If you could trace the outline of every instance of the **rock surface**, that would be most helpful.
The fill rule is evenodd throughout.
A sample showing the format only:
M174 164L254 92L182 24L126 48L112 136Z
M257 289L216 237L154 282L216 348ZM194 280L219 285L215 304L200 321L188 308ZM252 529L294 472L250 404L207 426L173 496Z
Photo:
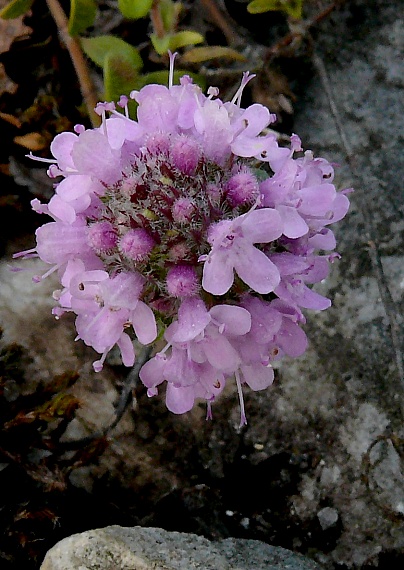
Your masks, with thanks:
M56 544L47 554L40 570L191 570L195 569L206 570L321 570L318 565L302 556L278 547L273 547L258 541L239 539L227 539L215 542L211 542L202 537L191 534L169 532L155 528L127 528L113 526L71 536Z

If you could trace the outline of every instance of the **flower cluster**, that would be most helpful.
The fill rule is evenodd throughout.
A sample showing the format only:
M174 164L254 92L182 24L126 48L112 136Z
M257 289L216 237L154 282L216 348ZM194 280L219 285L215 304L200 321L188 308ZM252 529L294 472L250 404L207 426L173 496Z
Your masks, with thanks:
M102 117L102 126L91 130L77 125L74 133L66 132L56 136L51 146L50 177L64 177L55 185L55 193L47 206L33 199L33 209L54 219L36 230L37 248L19 255L36 255L52 267L43 277L57 270L62 287L53 294L59 305L53 310L57 318L67 311L75 312L78 337L102 355L93 368L99 372L111 347L119 346L124 364L131 367L135 360L133 338L145 346L163 335L167 345L141 368L140 377L151 397L166 382L166 405L174 414L189 411L198 397L207 400L209 418L212 404L230 378L235 377L241 404L241 424L245 423L242 384L259 391L271 385L274 376L271 362L285 355L296 357L305 352L307 341L301 326L305 321L301 308L325 310L331 302L309 287L327 277L330 262L336 257L334 235L328 226L344 217L350 204L344 192L336 192L331 163L302 151L299 137L292 135L290 148L279 147L275 134L265 129L276 119L263 105L254 104L243 110L240 103L242 91L252 76L246 73L233 101L223 103L218 97L217 89L210 88L206 97L187 75L176 85L172 85L172 57L169 87L148 85L130 95L138 104L136 121L129 118L126 96L119 100L120 111L111 103L100 103L96 109Z

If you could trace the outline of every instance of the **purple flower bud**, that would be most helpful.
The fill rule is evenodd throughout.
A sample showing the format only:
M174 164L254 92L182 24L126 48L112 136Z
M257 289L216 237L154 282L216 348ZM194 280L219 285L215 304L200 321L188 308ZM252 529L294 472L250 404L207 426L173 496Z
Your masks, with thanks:
M195 171L202 155L202 150L199 144L193 139L184 135L179 135L174 141L171 147L170 156L172 164L184 174L191 176Z
M146 145L147 151L151 154L167 154L169 150L171 143L171 136L167 133L160 132L156 132L149 135L146 140Z
M172 213L174 221L182 224L190 221L195 210L195 205L191 199L185 198L180 198L175 201L172 207Z
M199 289L199 280L195 268L190 266L179 265L172 268L168 271L166 280L167 290L170 296L181 298L193 296L197 294Z
M117 235L111 223L106 221L102 221L92 224L88 229L87 236L89 244L94 250L101 252L106 252L113 249L116 246L118 239Z
M228 201L232 207L235 207L246 204L252 205L256 200L259 193L259 184L255 176L247 169L243 169L243 170L231 177L228 181L225 187L226 195Z
M134 261L142 261L146 259L153 248L155 244L153 238L149 235L147 231L142 228L136 228L128 231L119 241L119 248L123 255Z
M219 202L222 196L223 192L222 188L218 185L213 183L210 183L206 186L205 191L208 198L211 203Z

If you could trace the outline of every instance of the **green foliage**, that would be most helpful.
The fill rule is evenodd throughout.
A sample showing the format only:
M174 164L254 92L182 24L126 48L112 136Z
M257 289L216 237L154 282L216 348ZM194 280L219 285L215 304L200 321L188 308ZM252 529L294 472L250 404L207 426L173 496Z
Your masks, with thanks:
M121 12L125 18L130 19L138 19L146 17L151 8L154 0L118 0L118 7Z
M104 95L106 99L110 101L119 99L120 95L127 94L132 90L136 88L136 81L143 64L141 57L137 49L121 39L111 35L105 35L92 38L82 38L81 43L84 51L89 58L95 63L103 68L104 78Z
M174 3L172 0L159 0L158 4L158 8L164 27L166 31L174 30L177 22L179 14L182 8L179 2Z
M222 46L205 46L203 47L198 47L187 51L182 57L182 61L186 63L198 63L214 59L221 58L231 59L230 60L243 62L246 61L245 56L233 49L228 47Z
M302 19L302 10L303 0L252 0L247 7L248 12L252 14L256 14L265 12L270 11L280 11L284 12L289 16L296 19Z
M166 54L169 48L170 39L170 35L165 35L162 37L157 36L157 34L151 34L150 37L153 46L157 53L160 55Z
M134 89L139 89L145 85L154 82L167 84L168 72L155 72L141 76L140 72L143 66L143 61L137 49L118 37L111 35L103 35L98 37L80 38L82 48L86 55L97 65L103 69L105 96L106 100L116 100L123 94L127 94ZM177 31L178 18L182 8L181 2L170 0L156 0L153 7L153 0L118 0L118 8L126 19L139 19L147 16L152 9L156 19L151 18L156 31L149 36L153 46L159 55L165 56L169 50L173 52L181 48L198 44L204 42L204 37L200 33L190 30ZM94 24L97 8L96 0L71 0L68 28L69 35L73 37L81 35L86 29ZM243 60L242 56L230 48L212 47L205 51L188 55L187 62L197 62L220 57L226 57L235 60ZM0 13L2 18L15 18L23 14L31 7L33 0L12 0ZM195 75L195 81L201 85L203 81L200 76ZM134 107L135 103L131 102L129 106Z
M204 42L204 37L197 32L190 30L176 31L177 27L178 19L182 6L180 2L174 2L171 0L157 0L155 7L155 14L152 18L152 22L154 26L154 32L150 37L153 47L159 55L165 55L168 50L174 51L180 48ZM155 22L159 22L157 26Z
M117 101L122 94L129 95L130 91L136 88L136 81L138 78L138 72L131 62L118 54L110 52L105 59L103 68L104 72L104 95L106 100L111 101Z
M68 29L69 34L73 37L83 33L86 29L94 24L97 8L97 6L94 0L71 0L71 4Z
M150 35L153 46L158 54L162 55L166 54L168 50L174 51L185 46L198 44L204 42L204 37L199 33L189 30L181 31L174 34L168 34L160 38L155 34Z
M100 67L104 67L107 58L111 56L121 59L131 64L135 70L139 70L143 67L143 62L137 49L120 38L110 35L104 35L96 37L81 39L81 44L84 51L89 58Z
M22 15L28 11L33 3L34 0L13 0L3 8L0 12L0 17L4 19L13 19L18 17Z

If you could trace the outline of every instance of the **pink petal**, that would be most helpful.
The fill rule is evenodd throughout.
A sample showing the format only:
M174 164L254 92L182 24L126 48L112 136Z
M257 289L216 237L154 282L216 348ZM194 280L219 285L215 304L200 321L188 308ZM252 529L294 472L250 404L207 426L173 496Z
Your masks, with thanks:
M317 283L321 281L327 277L329 273L329 267L330 269L328 257L320 256L316 256L310 268L306 273L304 277L305 283Z
M99 285L101 281L109 281L109 276L107 272L102 270L92 270L90 271L83 271L72 276L69 286L70 291L73 296L78 299L93 299L97 296L100 296L100 289Z
M171 95L169 91L165 86L152 84L154 85L147 85L136 94L136 99L139 104L137 111L138 123L142 127L149 133L154 131L167 132L177 132L176 125L178 110L178 102Z
M212 251L208 258L204 264L203 271L202 286L204 290L215 295L223 295L230 289L233 283L234 279L233 267L232 260L227 252L217 251Z
M327 230L316 234L310 238L309 237L308 244L315 249L328 250L333 250L336 246L336 240L334 235L331 230Z
M310 289L301 282L296 285L282 281L274 292L280 298L291 304L296 304L304 308L319 310L325 310L331 306L331 302L329 299Z
M338 193L334 201L332 206L333 214L330 220L328 220L323 224L326 225L340 221L346 214L349 208L350 204L349 200L346 195L342 194L343 193Z
M176 414L181 414L189 411L193 408L195 398L194 389L192 386L181 387L177 387L170 383L168 383L166 393L166 405L168 409L172 412Z
M205 100L203 107L197 109L194 114L195 126L196 130L200 133L205 156L220 163L230 152L230 143L233 137L227 110L217 101Z
M73 226L57 222L52 222L42 226L36 230L37 246L37 253L44 262L60 264L65 262L74 257L80 257L85 253L91 251L87 243L85 226Z
M127 319L127 311L121 310L112 312L108 309L100 309L102 310L95 314L90 313L77 316L76 323L76 327L79 337L88 345L93 347L97 352L101 353L112 348L119 340L123 332L124 324Z
M182 348L178 348L174 346L172 349L171 355L167 362L164 372L166 380L178 386L188 386L193 385L198 382L199 376L199 365L190 360L186 350Z
M108 142L112 149L121 149L122 146L125 140L125 124L124 120L119 117L113 116L115 117L109 118L105 121L106 125L107 134ZM104 129L101 126L100 129Z
M122 272L117 275L101 283L100 288L104 302L109 306L123 308L131 310L135 308L144 283L144 279L138 272Z
M308 343L307 338L303 330L298 325L288 318L284 318L282 326L276 337L275 341L288 356L295 357L301 356L305 352Z
M183 300L178 312L178 328L171 338L171 342L181 343L190 341L200 334L206 327L210 321L211 318L202 300L195 298L191 298Z
M56 189L57 194L65 201L69 202L85 194L89 194L95 192L100 189L100 184L94 181L88 175L79 175L75 174L66 178L59 183Z
M283 231L284 235L292 239L295 239L304 235L309 231L309 227L305 221L296 209L296 208L283 205L278 205L277 209L282 219L283 225Z
M274 372L271 366L265 366L259 363L255 363L247 365L245 364L240 366L245 381L249 386L252 390L257 391L265 389L270 386L273 382L274 378Z
M285 200L292 189L296 178L297 170L297 165L294 160L289 160L284 165L274 176L265 180L261 184L260 189L264 196L264 205L274 205Z
M120 348L122 359L124 365L129 367L134 365L135 359L135 354L133 344L130 338L126 333L123 333L117 343L118 347Z
M299 297L299 305L304 308L307 308L317 310L325 310L331 306L331 300L308 288L309 287L304 287L304 291L303 295Z
M232 142L231 147L232 152L236 155L247 158L249 157L258 156L265 150L267 145L267 141L262 137L251 138L242 134L241 134Z
M232 126L235 132L236 132L242 129L242 134L247 137L255 137L261 133L271 122L271 116L268 109L264 106L260 104L253 104L246 109Z
M280 216L276 209L264 208L262 209L257 209L241 216L240 217L242 231L244 238L253 243L267 243L279 238L283 231L283 224Z
M230 305L215 305L210 311L211 318L219 323L225 325L223 333L226 335L243 335L250 331L251 325L251 316L248 310L241 307Z
M262 251L249 244L242 244L239 248L235 257L234 268L241 279L255 291L259 293L264 294L271 292L276 288L280 281L280 276L277 268Z
M120 153L109 146L107 138L100 132L93 130L88 130L81 134L72 151L72 155L75 165L80 172L93 176L104 183L111 184L117 181L121 175L120 160Z
M206 339L203 343L203 349L210 364L216 369L225 371L231 373L237 369L240 362L240 358L238 353L224 336L219 334L219 335Z
M300 274L306 270L310 267L310 263L307 259L287 252L282 252L284 253L272 254L270 257L271 261L276 265L282 277L284 276Z
M139 373L139 376L144 385L148 388L152 388L160 384L164 381L164 371L166 363L166 356L158 354L153 358L151 359L143 365Z
M141 301L138 301L136 307L131 315L132 324L139 342L146 345L154 341L157 336L157 328L154 314L148 305Z
M56 193L51 199L48 205L49 212L53 217L62 221L68 224L72 224L76 219L76 214L75 210L72 205L69 204L65 201Z
M61 170L76 170L72 157L72 152L74 145L78 142L78 137L76 134L69 132L64 132L55 136L51 144L50 149L51 152L56 159Z
M302 214L313 216L324 216L332 207L336 194L334 185L326 183L327 184L321 184L313 187L303 188L299 193L302 200L299 210Z

